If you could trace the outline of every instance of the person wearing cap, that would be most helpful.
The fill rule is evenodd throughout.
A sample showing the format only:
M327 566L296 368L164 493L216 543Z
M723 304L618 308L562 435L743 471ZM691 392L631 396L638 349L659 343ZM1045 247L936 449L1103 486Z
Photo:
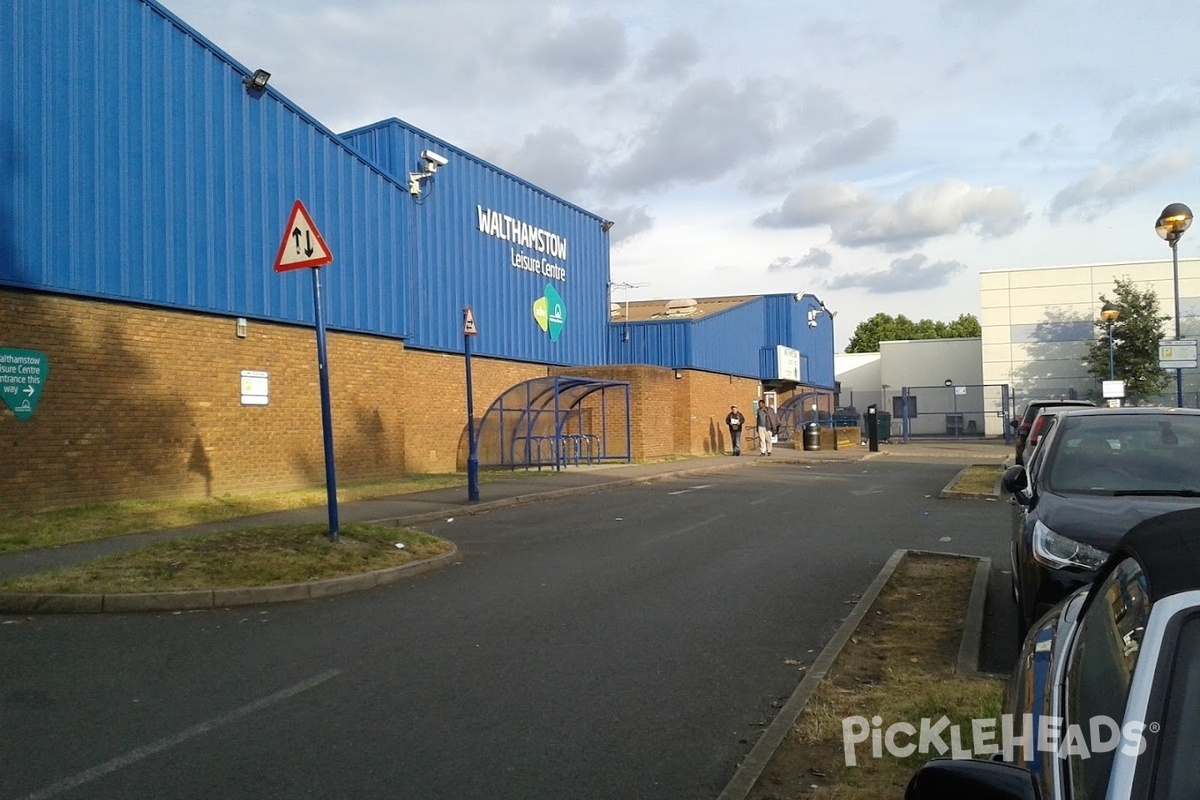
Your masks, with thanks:
M725 419L725 423L729 429L732 445L732 452L734 456L741 456L741 435L745 422L745 418L739 411L736 405L730 406L730 412Z

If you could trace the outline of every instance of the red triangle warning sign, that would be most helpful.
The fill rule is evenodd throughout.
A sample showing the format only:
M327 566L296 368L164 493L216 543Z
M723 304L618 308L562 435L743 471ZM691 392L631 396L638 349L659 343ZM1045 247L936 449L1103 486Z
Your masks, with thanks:
M472 308L469 306L464 309L464 319L463 332L464 336L474 336L478 334L475 318Z
M300 268L319 267L328 264L334 259L331 252L313 223L301 201L296 199L278 251L274 266L274 271L281 272Z

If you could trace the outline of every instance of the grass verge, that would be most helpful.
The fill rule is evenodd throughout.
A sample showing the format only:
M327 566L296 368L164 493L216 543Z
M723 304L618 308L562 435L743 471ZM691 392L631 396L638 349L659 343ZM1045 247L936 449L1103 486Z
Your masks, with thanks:
M1002 465L994 464L975 464L967 467L957 478L950 490L955 492L981 494L989 494L995 491L998 482L1004 469Z
M881 718L883 731L896 722L906 722L919 729L922 719L938 720L943 715L969 733L971 720L999 717L1004 683L995 679L958 675L954 671L976 564L974 560L911 553L905 557L771 759L748 796L749 800L783 800L802 796L843 800L877 800L901 797L915 769L937 753L915 753L901 759L887 754L874 759L870 740L856 745L854 766L848 766L843 740L843 719L848 717ZM900 737L901 744L919 737Z
M342 526L339 542L329 541L327 526L319 524L255 528L202 537L170 540L77 566L19 577L0 583L0 592L71 594L93 593L104 594L270 586L353 575L437 556L450 550L452 544L416 530L360 523Z
M183 500L157 501L133 501L54 510L29 514L9 514L0 519L0 553L57 546L142 532L164 530L201 523L220 521L275 511L321 506L328 501L324 487L289 492ZM338 502L350 502L466 485L466 476L457 474L411 476L401 480L339 487ZM534 475L539 473L484 473L480 475L481 483L515 475Z

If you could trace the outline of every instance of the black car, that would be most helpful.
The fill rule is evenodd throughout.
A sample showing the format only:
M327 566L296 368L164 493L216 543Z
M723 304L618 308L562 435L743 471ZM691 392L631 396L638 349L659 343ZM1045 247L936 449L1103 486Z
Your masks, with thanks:
M1200 507L1145 520L1124 536L1090 588L1078 590L1037 623L1025 640L1008 685L1001 716L986 746L994 761L934 759L923 766L909 784L905 800L958 800L962 798L992 798L996 800L1064 800L1080 798L1191 800L1200 796L1200 773L1191 754L1200 736ZM984 751L976 739L974 752Z
M1055 425L1034 451L1031 463L1008 468L1001 482L1014 501L1011 550L1013 589L1022 633L1049 608L1081 585L1088 583L1124 533L1142 520L1175 510L1200 506L1200 410L1165 408L1093 408L1059 411Z
M1056 407L1070 408L1075 407L1095 407L1091 401L1083 400L1036 400L1028 403L1019 419L1014 419L1009 424L1015 429L1015 464L1024 464L1026 441L1030 433L1034 421L1043 408Z

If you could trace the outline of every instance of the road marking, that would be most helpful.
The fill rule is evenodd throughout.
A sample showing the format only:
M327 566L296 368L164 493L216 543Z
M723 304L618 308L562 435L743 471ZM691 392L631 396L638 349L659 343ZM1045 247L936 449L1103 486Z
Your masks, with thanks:
M232 711L186 729L175 735L135 749L125 754L26 796L24 800L45 800L76 788L196 737L297 695L339 675L341 669L331 669L305 681Z
M690 487L686 489L669 492L668 495L679 495L687 493L698 490L704 490L702 489L712 488L713 485L702 485Z
M650 544L655 543L687 533L709 525L725 517L724 513L715 516L677 530L662 534L662 535L642 540L639 544L643 546Z

